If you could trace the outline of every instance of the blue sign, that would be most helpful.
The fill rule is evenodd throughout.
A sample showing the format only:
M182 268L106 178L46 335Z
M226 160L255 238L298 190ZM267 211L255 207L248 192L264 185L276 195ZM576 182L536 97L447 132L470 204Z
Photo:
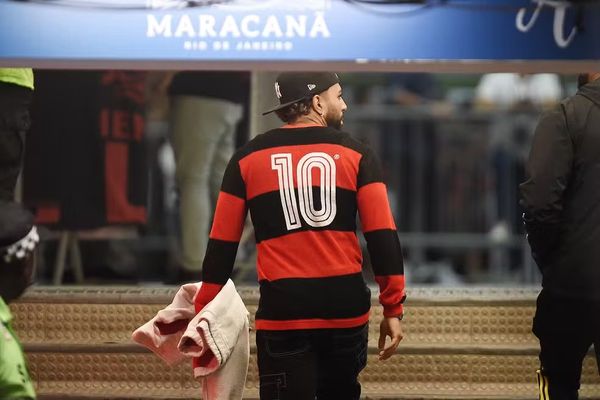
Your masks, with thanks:
M374 4L357 0L234 0L230 1L136 0L46 0L22 1L0 0L0 64L5 65L16 62L57 61L93 62L107 60L133 63L155 61L291 62L296 61L367 62L410 60L556 60L600 60L600 7L595 3L572 3L560 0L428 0L415 4Z

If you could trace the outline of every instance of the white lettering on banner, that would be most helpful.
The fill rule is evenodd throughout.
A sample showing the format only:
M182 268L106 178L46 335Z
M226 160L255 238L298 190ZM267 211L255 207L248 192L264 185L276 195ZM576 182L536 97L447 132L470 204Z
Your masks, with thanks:
M275 15L263 16L252 14L241 17L231 14L221 19L209 14L198 14L197 19L197 24L194 26L193 17L188 14L184 14L176 18L169 14L158 16L151 14L147 14L147 29L146 34L147 38L162 37L172 37L174 32L174 37L202 38L219 38L223 39L234 38L252 39L259 37L277 39L285 37L292 39L297 38L330 38L331 34L323 12L315 12L313 18L306 15L286 15L279 17Z
M240 31L236 22L233 16L229 15L228 15L225 19L222 27L219 33L220 38L221 37L225 37L229 36L237 38L241 36Z
M324 14L320 12L315 13L316 17L314 23L310 32L310 37L315 38L320 35L324 38L329 38L331 35L327 25L324 18Z
M171 31L172 15L164 15L159 23L154 15L147 15L147 37L163 36L164 37L171 37L172 34Z
M285 17L286 21L286 36L290 38L297 37L306 37L306 31L307 19L306 15L292 16L288 15Z
M569 1L557 0L531 0L533 4L537 4L536 8L527 23L525 19L528 10L522 7L518 12L516 18L516 27L522 32L528 32L536 23L542 9L546 6L554 8L555 12L554 16L553 29L554 38L558 46L562 48L565 48L569 46L573 40L577 32L577 27L573 26L569 34L565 39L564 32L564 27L567 9L572 5Z
M278 38L280 38L284 35L279 24L278 19L274 16L269 16L265 24L262 34L263 37L267 37L274 36Z
M260 31L254 27L254 29L250 28L250 22L255 26L260 23L260 17L257 15L248 15L243 17L241 23L241 31L243 35L248 38L255 38L260 35Z
M214 16L210 15L199 15L199 25L198 36L203 38L208 37L215 37L216 35L215 27L216 21Z
M194 37L195 35L195 31L191 20L188 15L184 15L180 20L176 30L175 33L175 37L181 37L185 34L189 37Z

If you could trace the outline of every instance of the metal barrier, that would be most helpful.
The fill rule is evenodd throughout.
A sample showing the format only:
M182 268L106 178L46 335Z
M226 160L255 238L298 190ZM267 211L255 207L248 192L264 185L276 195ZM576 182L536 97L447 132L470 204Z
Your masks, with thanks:
M455 109L441 112L433 106L406 107L383 105L353 105L345 114L345 129L359 139L368 141L382 159L390 197L409 268L419 269L431 262L427 253L436 250L441 254L436 257L450 259L458 252L476 254L483 260L481 267L486 272L479 282L539 283L539 277L520 223L517 190L523 178L520 174L538 116L538 112L490 112Z

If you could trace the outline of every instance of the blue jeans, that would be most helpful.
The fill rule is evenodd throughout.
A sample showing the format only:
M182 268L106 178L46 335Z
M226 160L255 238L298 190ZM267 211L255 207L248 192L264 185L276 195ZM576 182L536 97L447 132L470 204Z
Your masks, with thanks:
M342 329L326 329L279 331L257 331L256 337L258 362L260 378L260 400L317 400L338 399L351 400L360 398L361 388L358 378L359 373L366 366L368 346L368 324L356 328Z

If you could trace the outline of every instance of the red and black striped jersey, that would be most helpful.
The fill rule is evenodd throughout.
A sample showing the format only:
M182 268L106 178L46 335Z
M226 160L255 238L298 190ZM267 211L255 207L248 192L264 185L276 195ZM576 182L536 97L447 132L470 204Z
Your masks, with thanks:
M246 215L249 210L254 227L257 246L257 269L260 288L259 306L256 315L256 329L269 330L344 328L362 325L369 320L370 292L362 277L362 253L356 233L356 216L358 212L376 280L380 287L380 300L386 316L402 315L405 296L402 253L378 160L371 150L345 133L326 127L304 125L279 128L258 136L243 147L232 157L226 170L218 200L202 273L203 285L196 299L196 306L199 310L214 297L230 277Z

